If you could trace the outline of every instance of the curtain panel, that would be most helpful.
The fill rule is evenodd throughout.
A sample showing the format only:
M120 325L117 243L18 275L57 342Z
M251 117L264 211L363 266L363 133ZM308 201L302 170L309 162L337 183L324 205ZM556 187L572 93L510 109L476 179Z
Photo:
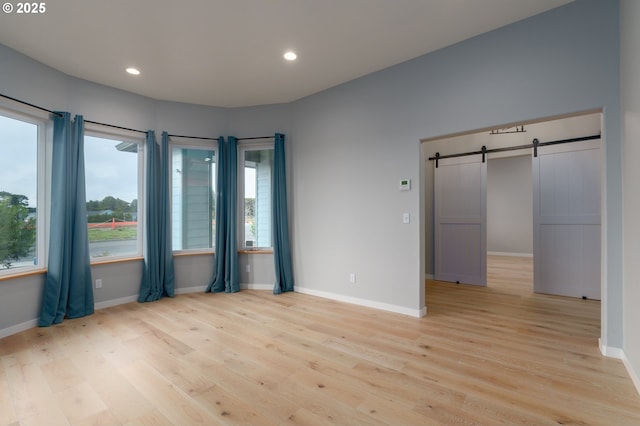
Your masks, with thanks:
M237 246L237 175L238 171L237 158L237 141L235 137L229 137L225 144L224 138L220 137L218 143L217 195L216 208L216 233L215 266L212 279L205 292L236 292L240 291Z
M169 137L167 132L163 132L160 153L158 149L154 131L148 131L145 144L146 154L146 163L145 230L146 242L144 260L144 268L139 293L138 302L149 302L158 300L163 297L175 297L175 282L171 238L169 183Z
M38 325L42 327L60 323L65 318L77 318L92 314L94 310L94 301L90 263L86 206L84 155L84 121L82 116L76 115L72 126L69 112L56 112L53 118L53 136L51 190L50 234L47 271L40 315Z
M273 294L279 294L283 292L293 291L294 287L294 283L291 259L291 252L289 234L288 213L286 179L285 142L285 136L276 132L274 143L274 164L273 187L273 247L275 271L275 280Z

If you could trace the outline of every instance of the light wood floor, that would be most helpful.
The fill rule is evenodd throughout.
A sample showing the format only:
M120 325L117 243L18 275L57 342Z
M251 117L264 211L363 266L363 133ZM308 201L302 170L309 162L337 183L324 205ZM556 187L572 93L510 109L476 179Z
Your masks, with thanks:
M532 294L506 282L485 288L427 282L428 315L422 320L293 293L274 296L267 292L245 291L235 294L192 294L145 304L132 303L98 311L91 317L67 321L56 327L34 329L0 340L0 425L76 425L307 424L367 425L494 424L640 425L640 399L621 362L600 356L597 346L600 302Z

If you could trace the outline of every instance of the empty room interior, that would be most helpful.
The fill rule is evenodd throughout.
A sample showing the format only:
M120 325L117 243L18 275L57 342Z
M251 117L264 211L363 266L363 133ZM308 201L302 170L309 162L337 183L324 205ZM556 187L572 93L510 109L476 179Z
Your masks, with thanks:
M640 2L633 0L341 1L90 2L63 0L31 3L4 2L0 20L0 310L0 425L269 424L543 424L640 425L640 191Z

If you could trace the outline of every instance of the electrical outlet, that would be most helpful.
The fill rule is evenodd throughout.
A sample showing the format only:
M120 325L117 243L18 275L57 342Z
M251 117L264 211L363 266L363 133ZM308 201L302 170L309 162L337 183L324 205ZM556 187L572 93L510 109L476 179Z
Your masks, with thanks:
M349 279L350 283L356 283L356 274L352 272L353 273L350 273Z
M102 279L96 279L95 282L95 288L98 289L102 288Z

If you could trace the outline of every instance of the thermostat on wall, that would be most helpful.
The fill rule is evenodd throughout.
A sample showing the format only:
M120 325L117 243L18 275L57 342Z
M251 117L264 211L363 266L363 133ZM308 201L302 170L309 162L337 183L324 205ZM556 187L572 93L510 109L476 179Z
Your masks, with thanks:
M402 179L401 181L400 179L399 190L402 191L407 191L411 189L411 180L409 179Z

